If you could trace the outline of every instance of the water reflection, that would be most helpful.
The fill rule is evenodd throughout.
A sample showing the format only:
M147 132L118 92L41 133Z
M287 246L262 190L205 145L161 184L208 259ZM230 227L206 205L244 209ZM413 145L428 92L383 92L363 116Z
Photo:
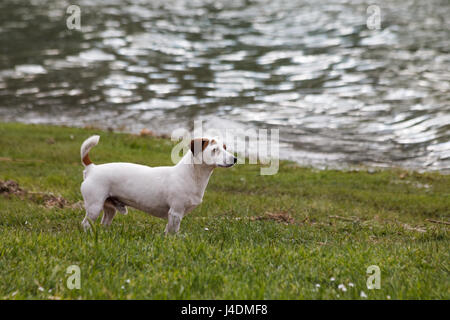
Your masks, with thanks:
M450 10L450 3L444 0L420 1L411 0L379 1L382 15L382 30L369 30L366 26L368 1L307 1L181 0L159 1L129 0L78 1L82 11L82 32L68 31L65 22L68 1L44 0L3 0L0 4L0 119L30 122L63 123L81 126L87 124L137 131L144 127L165 134L180 126L191 128L194 119L204 119L210 127L279 128L283 147L281 157L320 167L338 167L354 164L409 167L424 170L450 170L450 30L446 25Z

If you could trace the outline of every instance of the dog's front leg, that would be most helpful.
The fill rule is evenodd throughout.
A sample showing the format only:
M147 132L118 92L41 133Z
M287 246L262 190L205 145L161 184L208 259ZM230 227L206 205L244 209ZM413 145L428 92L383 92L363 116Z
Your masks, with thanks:
M168 222L165 229L165 233L166 235L169 233L176 233L179 231L180 225L183 216L184 215L174 210L170 209L168 215Z

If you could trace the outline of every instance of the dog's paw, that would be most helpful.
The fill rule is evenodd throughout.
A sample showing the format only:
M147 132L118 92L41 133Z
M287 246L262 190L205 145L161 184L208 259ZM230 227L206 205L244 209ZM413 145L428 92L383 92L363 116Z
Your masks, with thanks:
M128 214L128 211L126 206L116 206L117 211L122 214L124 215Z
M84 231L86 232L91 230L91 226L89 221L85 219L81 224Z

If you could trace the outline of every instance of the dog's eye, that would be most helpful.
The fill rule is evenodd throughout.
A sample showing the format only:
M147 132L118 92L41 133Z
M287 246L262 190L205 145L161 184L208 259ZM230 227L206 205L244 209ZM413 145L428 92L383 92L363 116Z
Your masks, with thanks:
M212 151L214 155L218 150L218 148L213 148L213 150Z

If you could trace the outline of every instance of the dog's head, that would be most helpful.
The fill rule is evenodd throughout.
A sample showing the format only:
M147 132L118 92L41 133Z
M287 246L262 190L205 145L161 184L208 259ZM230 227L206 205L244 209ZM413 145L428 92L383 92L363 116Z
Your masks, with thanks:
M194 157L194 163L198 164L202 164L209 165L216 167L231 167L237 162L237 158L231 153L226 150L226 145L217 138L197 138L191 140L191 145L190 149Z

